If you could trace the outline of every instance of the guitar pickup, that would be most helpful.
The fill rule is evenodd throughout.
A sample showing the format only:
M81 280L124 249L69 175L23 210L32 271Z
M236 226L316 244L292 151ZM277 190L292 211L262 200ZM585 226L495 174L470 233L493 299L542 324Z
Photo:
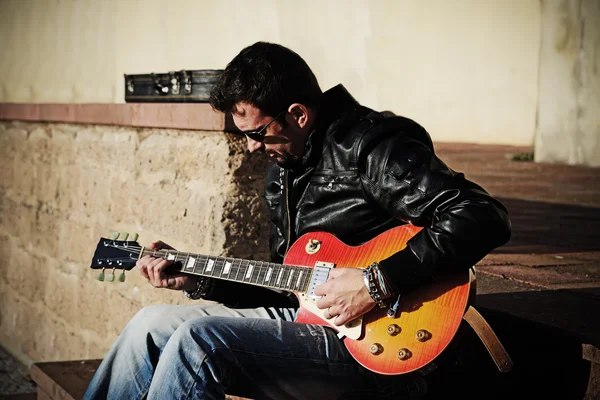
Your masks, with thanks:
M335 267L335 263L323 262L319 261L314 264L313 272L312 277L308 287L307 296L314 298L319 298L322 296L316 296L314 293L315 287L326 282L328 278L330 270Z

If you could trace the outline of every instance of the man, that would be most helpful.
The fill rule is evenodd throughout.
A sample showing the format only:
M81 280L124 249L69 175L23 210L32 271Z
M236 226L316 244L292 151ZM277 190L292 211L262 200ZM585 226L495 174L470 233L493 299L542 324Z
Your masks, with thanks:
M396 226L408 223L424 227L408 244L407 248L365 270L358 268L331 269L327 282L317 287L318 305L326 317L339 326L371 310L378 303L385 305L399 295L429 282L440 272L467 270L494 248L505 243L510 235L507 210L478 186L447 167L435 154L429 134L414 121L361 107L340 84L323 94L313 73L301 57L283 46L260 42L246 48L229 63L210 97L214 109L232 114L235 125L246 135L249 152L263 151L275 162L266 175L265 195L270 211L270 248L273 261L281 262L291 243L305 232L327 231L349 245L361 244ZM332 328L293 322L298 306L295 296L249 285L166 272L167 261L146 256L138 261L137 267L153 286L185 291L189 298L214 300L214 304L145 307L131 320L105 358L88 389L86 398L168 399L175 398L223 398L226 392L254 398L312 399L405 397L427 392L428 376L385 376L368 371L354 360ZM157 241L151 247L164 249L168 245ZM365 277L376 284L367 287Z

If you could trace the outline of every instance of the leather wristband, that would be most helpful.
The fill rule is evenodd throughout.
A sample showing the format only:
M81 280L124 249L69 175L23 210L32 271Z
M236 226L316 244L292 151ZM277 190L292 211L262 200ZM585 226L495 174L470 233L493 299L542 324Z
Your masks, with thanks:
M379 269L379 265L377 263L373 263L373 264L363 270L363 277L365 285L371 297L381 309L386 307L386 300L393 296L395 294L389 292L385 283L380 280L385 279L380 273Z
M211 278L205 277L198 277L197 280L196 287L194 291L190 292L183 290L184 295L188 298L192 300L206 299L211 296L214 290L215 286L215 280Z

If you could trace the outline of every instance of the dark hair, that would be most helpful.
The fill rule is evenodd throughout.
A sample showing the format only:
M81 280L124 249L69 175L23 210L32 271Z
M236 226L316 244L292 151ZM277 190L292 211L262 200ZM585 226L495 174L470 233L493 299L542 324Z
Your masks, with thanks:
M305 61L295 52L281 45L264 42L258 42L243 49L226 67L210 94L210 103L214 109L223 112L231 112L235 104L244 101L255 106L267 115L274 116L281 112L294 103L300 103L308 107L316 107L322 92L315 76Z

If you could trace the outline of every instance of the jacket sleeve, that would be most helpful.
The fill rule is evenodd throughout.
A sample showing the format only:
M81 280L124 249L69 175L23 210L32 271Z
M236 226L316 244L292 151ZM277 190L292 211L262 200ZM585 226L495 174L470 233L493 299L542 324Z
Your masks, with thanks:
M273 290L266 288L229 281L221 280L216 280L216 286L211 296L205 300L219 302L231 308L245 308L268 307L284 308L291 307L298 307L298 299L290 292L286 292Z
M409 241L405 249L380 262L380 268L398 292L405 292L430 281L440 272L469 269L493 249L507 242L510 237L510 223L507 209L478 185L466 179L463 174L453 171L435 155L428 134L416 123L411 127L404 126L401 131L391 131L382 127L375 127L358 147L360 152L357 156L363 187L368 197L396 218L424 228Z

